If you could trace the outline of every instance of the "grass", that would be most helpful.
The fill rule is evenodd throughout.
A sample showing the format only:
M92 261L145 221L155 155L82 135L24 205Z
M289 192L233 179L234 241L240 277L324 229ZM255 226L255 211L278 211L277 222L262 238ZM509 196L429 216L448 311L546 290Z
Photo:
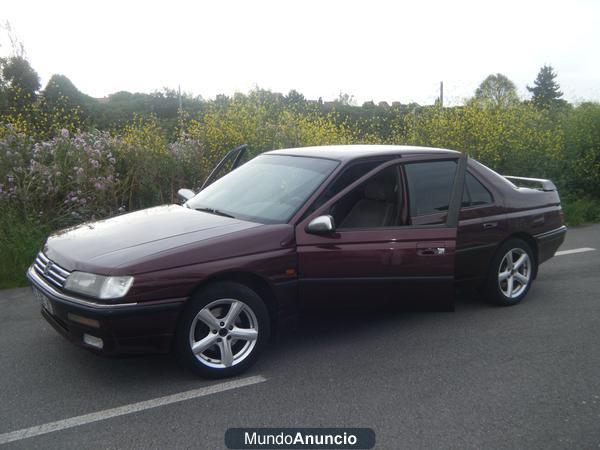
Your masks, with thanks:
M47 237L51 230L49 226L18 218L12 213L3 211L0 215L0 289L7 288L17 287L26 285L26 278L25 273L27 269L31 264L37 253L42 247Z
M587 223L600 222L600 200L596 199L582 197L577 199L569 198L563 200L562 205L566 224L570 226L574 226Z
M10 212L1 212L0 217L0 289L25 286L27 284L25 273L37 253L42 247L47 237L52 231L50 226L27 220L22 220ZM568 198L563 201L563 209L567 225L572 226L594 222L600 222L600 200L588 198L580 198L574 199Z

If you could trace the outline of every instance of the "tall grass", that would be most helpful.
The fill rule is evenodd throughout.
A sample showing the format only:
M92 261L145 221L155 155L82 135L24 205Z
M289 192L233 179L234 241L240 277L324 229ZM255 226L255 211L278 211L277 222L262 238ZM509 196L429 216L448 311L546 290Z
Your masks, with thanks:
M0 215L0 248L3 252L0 256L0 288L7 288L21 286L25 285L26 281L25 271L34 259L36 254L42 247L48 235L52 231L51 227L32 220L24 220L18 217L9 211L3 211Z
M596 199L586 197L574 199L566 197L562 202L562 206L565 217L565 221L567 225L572 226L595 222L600 222L600 201Z

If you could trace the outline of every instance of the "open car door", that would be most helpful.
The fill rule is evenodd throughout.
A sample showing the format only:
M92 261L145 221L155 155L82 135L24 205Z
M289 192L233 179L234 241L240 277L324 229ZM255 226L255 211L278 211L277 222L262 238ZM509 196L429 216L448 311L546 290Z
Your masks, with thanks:
M467 160L466 155L427 156L401 157L382 164L341 191L300 222L295 229L298 255L299 292L303 306L309 309L326 306L343 309L351 305L374 305L380 302L414 310L452 310L454 298L455 260L458 218L461 204ZM330 229L321 225L330 219L332 224Z
M247 143L231 149L220 161L214 168L201 186L200 191L201 191L211 184L236 168L242 163L243 159L247 152L248 147Z

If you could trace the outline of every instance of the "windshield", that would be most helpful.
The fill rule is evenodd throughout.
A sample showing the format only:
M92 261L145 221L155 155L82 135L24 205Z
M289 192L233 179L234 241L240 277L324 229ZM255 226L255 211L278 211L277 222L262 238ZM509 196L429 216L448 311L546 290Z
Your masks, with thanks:
M242 219L264 223L286 223L339 163L335 160L278 155L262 155L257 157L213 183L187 202L188 207Z

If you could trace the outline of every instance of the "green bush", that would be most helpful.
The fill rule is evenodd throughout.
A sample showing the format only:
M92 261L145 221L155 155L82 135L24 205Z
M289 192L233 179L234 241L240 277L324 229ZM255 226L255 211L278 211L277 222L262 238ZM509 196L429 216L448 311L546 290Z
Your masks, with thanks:
M568 194L589 197L600 201L600 103L585 103L567 112L569 113L562 120L565 136L563 152L563 164L557 176L560 185Z
M26 280L25 275L26 270L33 261L37 253L42 247L46 238L52 229L49 225L30 219L25 220L17 214L7 209L2 209L0 216L0 248L2 252L0 256L0 289L25 285Z
M115 140L106 132L94 131L72 135L65 129L54 139L48 141L36 142L30 137L7 125L0 133L0 205L16 213L24 220L36 220L56 226L60 226L78 222L87 219L110 215L118 208L117 195L120 183L115 168Z
M580 198L576 199L566 198L561 202L567 225L573 226L600 221L600 200L591 198Z
M138 116L110 131L78 130L82 123L77 108L64 107L59 94L50 109L45 99L29 104L26 111L9 110L0 120L0 288L23 283L23 274L50 230L87 220L109 216L117 213L176 201L176 192L181 187L197 188L228 149L247 142L251 156L272 149L298 146L361 143L409 144L450 148L465 152L503 174L547 178L555 180L563 199L566 222L571 225L600 220L600 103L589 103L550 110L539 110L527 103L512 103L506 107L482 107L476 101L452 108L408 106L384 107L366 104L362 108L335 103L327 105L307 102L300 96L285 96L257 89L247 95L237 94L231 98L221 96L206 102L192 114L179 112L177 120L170 109L176 97L169 93L170 108L167 121L150 114Z

